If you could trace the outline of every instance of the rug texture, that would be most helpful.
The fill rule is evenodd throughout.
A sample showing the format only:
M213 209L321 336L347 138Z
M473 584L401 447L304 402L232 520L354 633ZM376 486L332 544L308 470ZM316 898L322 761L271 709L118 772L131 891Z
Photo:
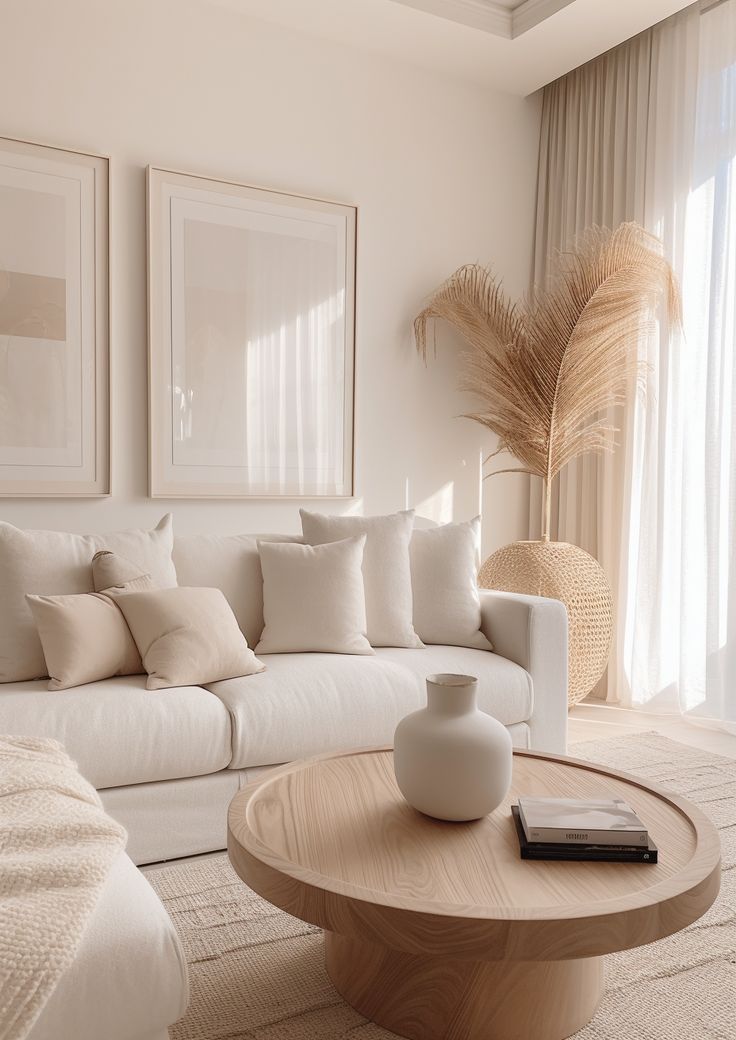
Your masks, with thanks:
M148 876L170 914L182 940L191 972L191 1001L186 1016L170 1030L172 1040L387 1040L394 1035L366 1020L342 1001L332 986L324 968L321 931L276 909L253 893L237 878L224 855L152 871ZM692 799L713 820L722 839L723 875L720 896L708 913L686 930L654 944L607 957L607 993L593 1021L575 1036L582 1040L735 1040L736 1026L736 761L694 749L652 733L577 744L570 748L573 755L641 776Z

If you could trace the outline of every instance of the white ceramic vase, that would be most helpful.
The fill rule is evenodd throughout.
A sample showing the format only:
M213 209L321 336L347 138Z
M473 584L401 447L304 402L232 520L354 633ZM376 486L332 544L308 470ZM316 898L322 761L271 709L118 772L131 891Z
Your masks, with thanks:
M399 788L409 804L424 814L443 820L465 821L478 819L493 811L504 799L510 787L512 767L512 739L504 725L477 708L477 679L471 676L452 674L436 674L427 678L427 706L403 719L396 728L394 746L394 769Z

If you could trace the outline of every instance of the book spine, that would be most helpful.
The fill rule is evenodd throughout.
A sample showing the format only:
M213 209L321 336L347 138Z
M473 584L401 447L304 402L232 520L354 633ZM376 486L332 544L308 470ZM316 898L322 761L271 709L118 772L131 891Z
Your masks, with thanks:
M535 846L521 845L520 850L521 859L532 860L553 860L573 862L638 862L656 864L658 860L657 850L649 847L642 848L614 849L610 851L600 848L594 850L583 848L577 851L572 846L565 850L558 848L548 850L543 846Z
M599 846L603 845L641 847L647 847L649 840L647 830L635 831L605 830L569 830L554 828L533 828L527 827L525 822L524 827L527 840L531 843L540 844Z

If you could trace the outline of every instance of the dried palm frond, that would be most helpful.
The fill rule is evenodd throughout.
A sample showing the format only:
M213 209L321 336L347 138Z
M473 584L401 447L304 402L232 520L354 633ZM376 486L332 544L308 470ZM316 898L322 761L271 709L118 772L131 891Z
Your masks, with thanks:
M655 303L664 295L669 317L679 321L680 301L675 275L663 256L660 242L635 223L624 223L614 231L593 227L582 235L574 252L556 254L552 261L549 289L537 290L534 305L512 304L491 272L478 265L463 266L437 290L415 321L416 345L426 359L428 323L434 319L444 319L460 332L470 348L464 353L465 375L460 387L480 397L483 407L469 416L499 436L499 450L507 450L521 462L520 471L542 476L545 486L544 538L548 538L551 483L569 461L586 452L613 451L615 428L598 417L608 406L624 404L633 373L642 373L637 346L651 325Z

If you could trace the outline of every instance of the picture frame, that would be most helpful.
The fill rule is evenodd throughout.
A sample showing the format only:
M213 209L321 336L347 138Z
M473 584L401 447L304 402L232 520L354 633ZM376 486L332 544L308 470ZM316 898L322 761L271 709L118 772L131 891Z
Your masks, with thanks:
M149 492L152 498L341 498L353 495L356 207L152 166L147 170L149 311Z
M110 158L104 155L0 136L0 497L104 497L110 495L110 293L109 226Z

